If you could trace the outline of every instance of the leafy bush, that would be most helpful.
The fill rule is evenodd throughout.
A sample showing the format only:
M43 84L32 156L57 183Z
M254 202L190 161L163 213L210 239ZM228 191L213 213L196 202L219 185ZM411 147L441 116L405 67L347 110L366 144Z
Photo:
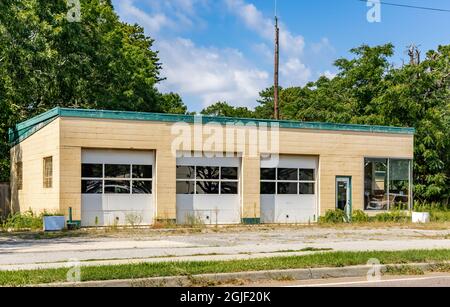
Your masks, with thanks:
M32 211L28 211L24 213L18 213L10 215L3 224L2 227L5 230L21 231L22 230L41 230L43 227L43 215L35 215Z
M375 216L375 220L378 222L388 222L403 223L410 222L410 218L408 214L402 211L391 211L393 212L388 212L379 214Z
M355 223L365 223L370 221L370 219L369 217L364 211L360 210L355 210L352 215L352 222Z
M339 209L335 209L337 210L328 210L325 215L326 216L321 217L319 220L320 223L331 224L335 224L344 223L346 220L346 216L344 211Z
M430 214L430 218L431 222L450 222L450 211L432 211Z
M430 204L420 203L415 203L414 207L414 211L417 212L428 212L430 213L430 217L432 222L450 222L450 208L447 206L439 204L434 203Z

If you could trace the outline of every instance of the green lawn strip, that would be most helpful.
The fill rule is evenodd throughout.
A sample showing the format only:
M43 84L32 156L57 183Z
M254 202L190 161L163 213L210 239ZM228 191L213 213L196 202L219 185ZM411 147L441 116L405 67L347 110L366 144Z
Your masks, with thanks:
M321 253L299 256L264 258L247 260L192 262L171 262L100 266L81 268L81 281L94 281L143 278L186 275L192 275L214 273L227 273L253 271L272 270L349 266L366 264L369 259L376 258L383 264L398 264L415 263L444 262L450 260L450 250L411 250L395 252L380 251L366 252L337 252ZM50 269L19 271L0 271L0 286L15 286L61 282L66 282L67 267L58 269Z

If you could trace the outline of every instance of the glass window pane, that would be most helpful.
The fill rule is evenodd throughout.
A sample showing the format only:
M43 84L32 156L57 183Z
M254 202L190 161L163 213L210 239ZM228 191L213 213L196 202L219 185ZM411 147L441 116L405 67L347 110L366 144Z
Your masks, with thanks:
M293 180L297 181L298 179L298 169L279 168L278 171L278 180L283 180L287 181L289 180Z
M274 168L261 168L261 180L276 180L276 169Z
M23 163L21 162L17 162L16 165L16 172L17 184L17 188L18 190L22 190L23 188Z
M105 166L105 177L108 178L130 178L130 165L116 165L108 164L106 165Z
M196 193L199 194L219 194L219 182L213 182L201 181L197 181L196 190L197 188Z
M236 180L238 180L238 168L236 167L222 167L221 170L221 179Z
M212 180L219 179L219 175L220 175L219 171L219 167L203 167L197 166L196 171L197 176L197 180L199 179Z
M52 157L47 157L46 159L45 157L43 163L44 161L43 168L44 168L43 173L43 187L46 188L52 188L53 184L52 186L53 165L53 161Z
M279 182L278 185L278 194L281 195L294 195L298 194L298 184L296 183L283 183Z
M102 194L103 192L103 182L100 180L82 180L82 189L81 193L84 194Z
M126 180L121 181L119 180L114 181L110 180L109 181L105 181L105 194L130 194L130 181Z
M276 191L276 186L275 182L261 182L261 187L260 191L261 195L275 195Z
M304 195L314 195L315 193L315 184L313 183L300 183L299 186L299 194Z
M194 184L196 184L192 181L178 181L176 185L176 194L186 194L191 195L189 194L194 194Z
M133 187L132 192L133 190L133 194L152 194L152 181L133 181L132 183Z
M103 178L103 165L101 164L82 164L82 177L85 178Z
M410 160L390 160L390 168L389 173L390 185L390 197L391 201L390 206L391 209L400 209L404 210L408 209L409 203L409 190L410 180L409 176L410 170Z
M365 162L365 184L364 182L365 190L364 194L365 204L365 210L388 210L389 206L389 203L387 187L387 159L366 159Z
M152 179L152 165L133 165L133 178Z
M195 167L193 166L177 166L177 179L195 179Z
M238 193L238 183L236 182L223 182L222 180L221 185L221 194L230 195L237 195Z
M299 172L300 177L300 181L315 181L315 170L313 169L300 169Z

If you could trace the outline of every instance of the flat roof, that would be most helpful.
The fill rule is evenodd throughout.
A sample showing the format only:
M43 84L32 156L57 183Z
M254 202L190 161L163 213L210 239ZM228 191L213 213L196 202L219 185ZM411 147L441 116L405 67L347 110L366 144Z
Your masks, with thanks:
M85 118L92 119L101 119L124 120L164 122L174 123L179 122L193 123L197 121L201 118L202 123L236 124L238 123L247 124L251 123L268 125L273 124L278 124L280 128L318 130L378 133L399 134L415 135L415 129L404 127L376 126L367 125L345 124L291 121L242 118L236 118L209 116L165 114L121 111L75 109L57 107L21 123L17 124L14 128L9 130L9 141L12 146L21 142L59 117Z

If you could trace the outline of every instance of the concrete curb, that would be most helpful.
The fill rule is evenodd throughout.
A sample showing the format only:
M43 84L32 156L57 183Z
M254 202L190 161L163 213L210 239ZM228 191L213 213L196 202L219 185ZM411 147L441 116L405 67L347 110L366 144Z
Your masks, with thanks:
M364 266L356 266L336 268L293 269L289 270L282 270L215 274L207 274L188 276L178 276L120 280L94 281L75 283L60 283L37 285L33 287L176 287L199 286L213 286L228 283L237 283L245 281L284 280L314 280L332 278L365 277L374 266L362 265ZM416 264L379 265L380 272L385 272L388 267L420 269L424 271L428 271L438 264L435 263L420 263Z

